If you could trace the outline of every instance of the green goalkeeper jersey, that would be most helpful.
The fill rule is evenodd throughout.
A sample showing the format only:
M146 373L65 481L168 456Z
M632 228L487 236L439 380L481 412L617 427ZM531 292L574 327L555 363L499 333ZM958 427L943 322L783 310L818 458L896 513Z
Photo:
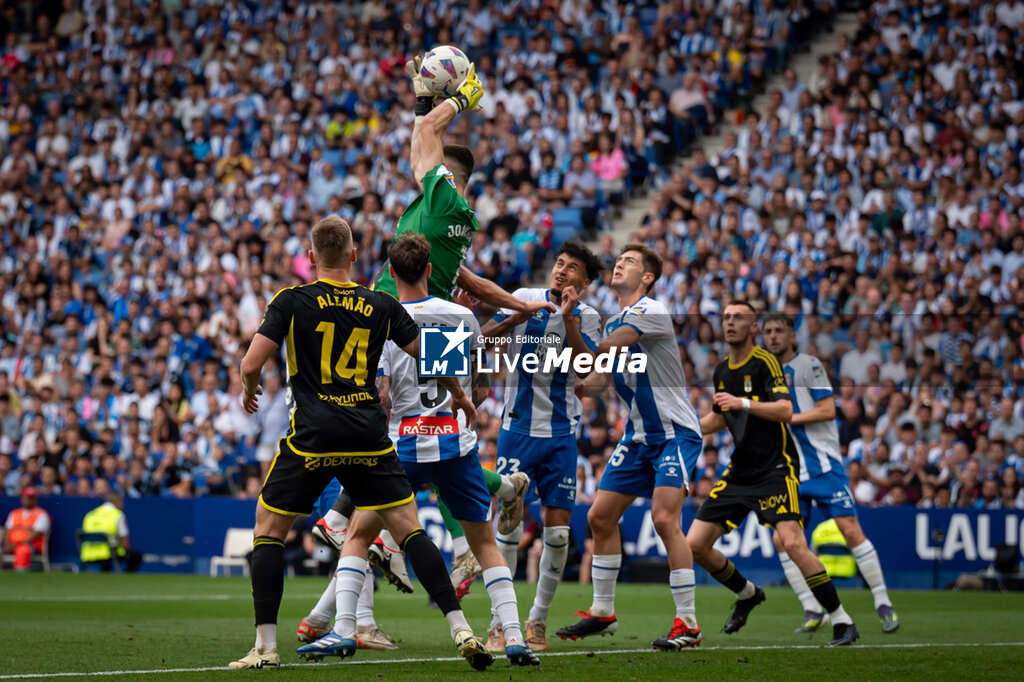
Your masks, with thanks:
M449 301L456 284L456 278L470 246L471 234L479 228L475 214L464 197L456 191L453 176L443 163L430 170L423 178L423 193L413 201L400 218L397 227L395 240L407 233L421 233L431 244L430 261L432 268L428 283L429 294ZM388 271L390 265L387 260L378 279L371 288L397 296L395 281Z

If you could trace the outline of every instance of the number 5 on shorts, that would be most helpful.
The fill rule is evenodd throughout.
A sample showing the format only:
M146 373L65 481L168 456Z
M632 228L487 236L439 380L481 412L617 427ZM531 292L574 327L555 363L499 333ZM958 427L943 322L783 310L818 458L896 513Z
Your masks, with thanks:
M624 460L625 454L628 449L627 444L620 443L613 452L609 460L609 466L616 467L622 464Z

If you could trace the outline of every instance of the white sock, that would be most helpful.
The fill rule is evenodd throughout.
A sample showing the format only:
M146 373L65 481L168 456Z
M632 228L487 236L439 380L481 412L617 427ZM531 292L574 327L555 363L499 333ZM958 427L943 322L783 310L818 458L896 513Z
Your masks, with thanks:
M740 591L736 593L738 599L748 599L754 596L756 592L756 585L748 580L745 585Z
M331 530L338 531L342 531L346 530L349 522L349 517L343 515L331 508L323 517L325 523Z
M444 614L450 626L450 632L454 640L457 630L471 630L466 619L463 611L460 609Z
M824 608L820 605L807 584L799 567L791 560L786 552L779 552L779 558L786 577L787 581L796 594L802 605L805 611L812 611L818 613L824 612Z
M502 626L506 643L511 644L522 644L523 640L519 620L517 602L512 580L508 567L502 566L496 566L483 570L483 579L491 601L493 612L497 614Z
M873 596L876 609L884 605L891 605L878 555L871 541L867 539L851 550L860 571L871 590Z
M336 575L336 619L333 632L344 638L354 638L355 630L357 604L369 566L368 561L360 557L352 556L347 556L340 559Z
M325 589L317 603L306 618L307 623L313 627L319 630L329 625L334 618L336 606L336 578L332 577L326 589Z
M676 617L682 619L690 627L697 627L695 612L695 571L691 569L676 569L671 571L669 583L676 610Z
M376 625L373 609L374 603L374 577L371 569L367 569L366 575L357 605L356 610L356 624L360 627L372 627Z
M592 562L593 602L590 611L590 616L614 616L614 593L622 558L621 554L605 555L598 555L594 554Z
M539 575L535 599L529 613L529 620L545 620L556 590L563 574L568 551L570 528L565 525L555 527L545 527L543 531L543 548L539 564Z
M386 528L380 532L379 537L386 548L393 553L402 553L399 544L395 541L390 532Z
M833 625L846 624L852 624L853 622L841 604L836 610L829 613L830 618Z
M469 551L469 545L464 535L452 538L453 557L459 557Z
M519 544L524 532L524 527L521 522L511 533L507 534L496 533L496 539L497 545L508 566L511 575L514 577L517 569L517 561Z
M256 640L255 645L257 649L266 652L277 651L276 632L276 624L262 624L256 626Z
M509 476L505 475L501 475L501 484L495 494L502 500L507 502L513 499L515 495L515 487L511 482Z

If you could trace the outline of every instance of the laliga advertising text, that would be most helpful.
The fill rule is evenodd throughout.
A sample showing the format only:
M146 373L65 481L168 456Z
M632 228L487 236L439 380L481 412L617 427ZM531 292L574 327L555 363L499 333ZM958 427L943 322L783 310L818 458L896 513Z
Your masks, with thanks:
M555 372L568 373L570 369L578 373L632 373L641 374L646 372L647 358L646 353L631 353L627 347L614 347L595 356L587 355L579 355L573 356L570 348L559 349L548 347L535 352L510 354L494 350L488 353L482 348L476 348L476 371L481 374L499 373L503 367L510 373L521 370L531 374L536 373L550 374Z

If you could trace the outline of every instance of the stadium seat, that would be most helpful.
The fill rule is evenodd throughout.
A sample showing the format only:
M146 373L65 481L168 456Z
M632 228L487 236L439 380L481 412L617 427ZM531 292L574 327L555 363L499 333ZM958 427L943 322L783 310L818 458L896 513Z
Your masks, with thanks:
M218 577L221 567L227 568L230 572L231 567L241 567L244 576L249 576L249 564L247 556L252 549L254 530L245 528L228 528L226 532L222 554L211 558L210 567L210 577Z
M644 33L647 37L653 37L657 23L659 10L658 6L646 6L639 8L637 16L641 27Z
M564 242L579 236L583 228L582 213L579 208L560 208L552 211L551 252L557 250Z

